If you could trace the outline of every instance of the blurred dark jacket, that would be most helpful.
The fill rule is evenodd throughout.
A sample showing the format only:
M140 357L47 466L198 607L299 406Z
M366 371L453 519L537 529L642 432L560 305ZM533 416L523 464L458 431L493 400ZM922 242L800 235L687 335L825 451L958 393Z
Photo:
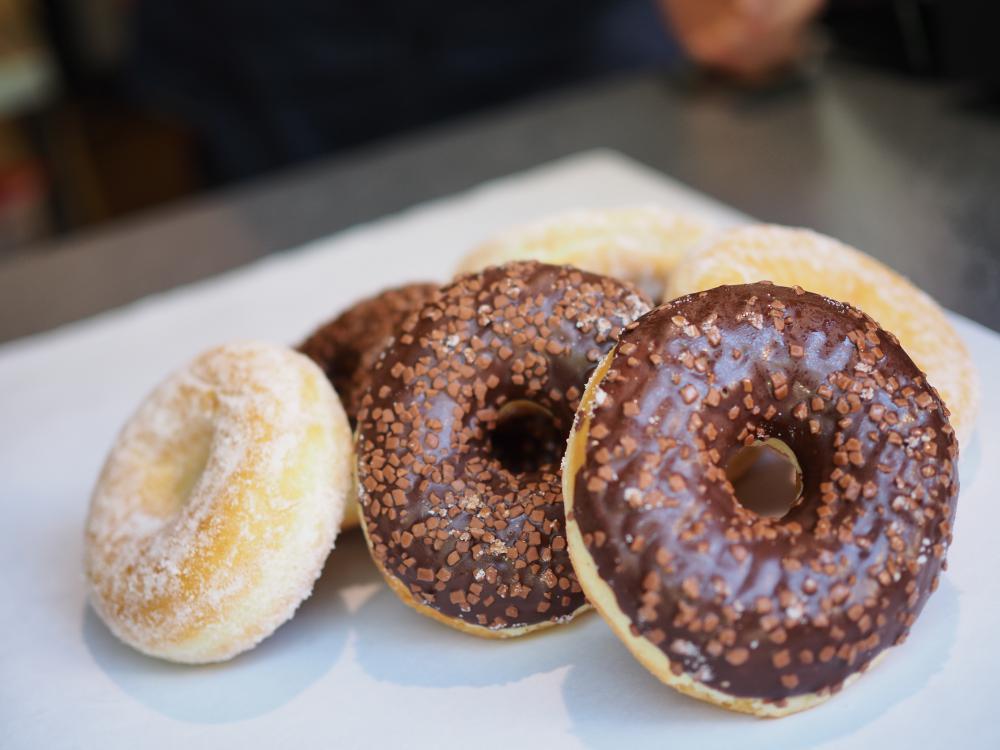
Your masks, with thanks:
M150 106L180 118L196 131L205 148L209 176L222 180L239 178L513 98L613 71L650 65L662 66L679 57L651 0L443 0L429 4L400 0L239 0L138 0L133 13L133 47L128 68L132 91Z

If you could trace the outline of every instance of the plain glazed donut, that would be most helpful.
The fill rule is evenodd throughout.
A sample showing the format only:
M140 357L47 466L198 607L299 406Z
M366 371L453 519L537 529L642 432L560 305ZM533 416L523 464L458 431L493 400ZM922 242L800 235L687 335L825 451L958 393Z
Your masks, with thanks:
M350 428L337 398L321 370L307 358L286 348L264 343L229 344L206 352L155 389L125 426L109 454L92 496L85 541L85 569L95 610L118 638L144 653L173 661L195 663L225 660L255 645L288 619L309 594L336 537L351 479L353 456Z
M437 285L429 283L412 283L401 287L389 289L360 301L314 331L298 348L323 369L341 400L353 430L363 396L370 384L372 370L381 352L391 340L396 328L408 314L417 310L437 291ZM350 492L342 524L343 531L357 526L360 521L355 492Z
M571 265L590 272L629 281L655 300L661 300L673 269L688 251L704 242L713 232L708 225L691 216L671 212L657 206L635 206L599 210L595 209L571 211L508 230L473 250L460 263L457 273L468 273L515 260L533 259L557 265Z
M833 239L808 230L762 225L733 230L691 253L676 269L670 280L669 296L674 297L725 284L751 283L763 279L789 286L798 286L859 307L896 335L905 349L939 392L950 412L950 421L957 431L960 444L966 445L974 429L979 403L979 383L975 367L964 344L939 306L925 293L884 265L862 252Z
M856 678L887 648L903 641L937 583L951 539L958 487L957 444L940 397L892 336L860 310L811 293L765 284L720 287L672 301L631 324L589 382L565 455L564 484L570 554L584 591L636 658L662 681L689 695L730 709L765 716L781 716L816 705ZM790 448L800 465L803 488L798 502L781 518L760 516L739 503L725 469L744 446L776 438Z
M626 324L650 308L630 285L570 268L519 261L456 280L403 324L395 342L374 369L372 385L357 419L358 481L364 531L374 560L392 589L417 611L460 630L486 637L511 637L571 619L586 603L567 556L559 467L561 451L588 376ZM505 463L495 440L503 431L507 414L545 414L554 439L530 437L538 457L521 466Z

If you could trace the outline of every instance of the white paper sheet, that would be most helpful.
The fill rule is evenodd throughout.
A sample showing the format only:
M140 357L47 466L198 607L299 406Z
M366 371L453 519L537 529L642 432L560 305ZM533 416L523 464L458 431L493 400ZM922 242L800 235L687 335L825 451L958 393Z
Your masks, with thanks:
M314 595L292 620L254 651L226 664L199 668L175 666L142 656L116 641L87 607L81 571L82 529L90 488L113 436L143 395L173 369L209 345L240 337L296 342L316 324L360 297L408 279L445 278L468 246L507 225L570 207L656 202L695 212L724 225L742 219L734 212L612 152L590 152L354 229L217 278L155 297L65 328L0 348L0 748L391 747L603 747L780 748L1000 747L1000 727L993 704L1000 684L1000 542L998 431L982 427L1000 420L1000 401L994 389L986 389L977 437L962 451L961 498L949 570L906 644L857 684L818 709L776 722L727 713L682 696L654 681L593 613L563 628L514 642L484 641L452 631L410 611L380 582L357 533L341 537ZM987 385L1000 367L1000 335L955 316Z

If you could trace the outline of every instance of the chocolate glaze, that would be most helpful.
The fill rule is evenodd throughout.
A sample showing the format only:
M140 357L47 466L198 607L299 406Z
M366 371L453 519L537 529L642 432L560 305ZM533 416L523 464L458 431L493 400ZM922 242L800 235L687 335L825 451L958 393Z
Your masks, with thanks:
M586 603L567 556L558 458L528 471L510 471L491 450L490 438L506 405L525 400L548 411L561 435L567 435L587 379L627 323L649 310L649 304L631 285L569 268L519 261L458 279L402 324L397 339L374 368L371 390L358 414L358 481L362 512L374 556L386 572L404 583L417 601L473 625L503 628L560 620Z
M387 290L359 302L315 330L298 348L324 370L340 398L353 427L364 393L369 385L372 368L397 327L408 314L417 310L437 291L437 285L429 283L413 283L404 286Z
M576 477L573 512L586 545L637 636L644 636L669 658L672 668L726 694L779 702L789 696L839 689L848 676L865 668L880 651L903 640L937 583L951 537L958 487L956 441L941 399L893 337L857 309L821 296L765 283L722 287L677 299L640 318L623 332L608 373L598 388L583 464ZM744 445L774 437L786 442L801 463L804 485L802 499L782 518L762 518L738 504L723 468Z

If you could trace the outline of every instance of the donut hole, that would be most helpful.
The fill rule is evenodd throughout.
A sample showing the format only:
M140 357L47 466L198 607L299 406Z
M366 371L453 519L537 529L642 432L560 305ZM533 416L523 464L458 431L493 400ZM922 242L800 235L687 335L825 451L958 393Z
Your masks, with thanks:
M171 436L170 440L161 445L157 460L150 465L147 476L146 511L163 519L167 519L177 514L188 502L209 461L214 433L212 426L209 422L192 421L182 433Z
M780 518L787 514L801 498L803 486L801 469L795 454L783 441L772 438L765 441L759 441L743 448L726 465L726 475L733 486L737 501L746 509L762 517Z
M561 459L566 437L559 428L554 415L545 407L531 401L519 400L505 404L499 411L496 424L489 436L490 449L493 455L505 469L513 473L524 473L556 469Z

